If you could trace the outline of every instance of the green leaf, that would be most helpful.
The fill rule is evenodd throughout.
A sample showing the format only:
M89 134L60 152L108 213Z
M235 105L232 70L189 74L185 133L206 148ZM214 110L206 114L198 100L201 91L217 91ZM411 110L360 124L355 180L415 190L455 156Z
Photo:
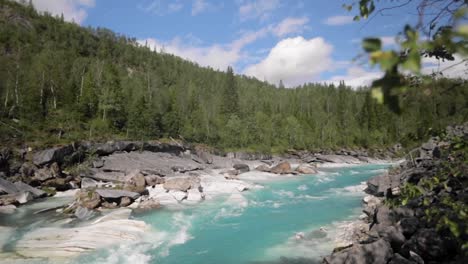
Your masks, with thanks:
M411 71L414 73L419 73L419 72L421 68L421 57L418 51L414 50L412 50L408 55L408 56L402 66L406 69Z
M380 87L376 87L371 90L371 94L372 98L374 98L379 104L383 104L384 100L384 98L382 90Z
M360 16L356 15L353 19L353 21L357 21L356 22L360 21Z
M366 52L373 52L381 50L382 46L381 40L378 38L368 38L364 39L362 44L363 48Z

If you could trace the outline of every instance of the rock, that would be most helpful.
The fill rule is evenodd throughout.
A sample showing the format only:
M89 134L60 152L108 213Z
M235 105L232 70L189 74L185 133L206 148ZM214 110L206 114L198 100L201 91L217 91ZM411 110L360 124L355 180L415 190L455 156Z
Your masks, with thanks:
M42 186L52 187L56 189L58 191L65 191L70 189L71 187L68 183L71 178L52 178L42 183Z
M101 159L99 159L92 162L93 169L94 168L102 168L104 165L104 161Z
M114 209L118 208L118 207L117 203L113 202L109 202L105 201L101 203L101 207L109 209Z
M128 206L132 203L132 199L128 197L122 197L120 202L119 205L120 207L124 207Z
M164 178L156 175L148 175L144 177L147 186L154 186L158 184L164 184L165 180Z
M65 157L72 154L74 149L72 145L67 145L65 146L52 148L44 150L34 154L33 159L33 163L38 166L41 166L55 162L61 163L64 161Z
M337 155L325 155L317 154L316 156L317 160L323 162L335 163L342 164L340 163L351 164L360 164L361 162L360 160L356 158L351 156Z
M132 210L128 208L118 208L120 209L113 210L94 221L93 224L109 221L116 220L125 220L129 219L132 212Z
M105 199L117 199L123 197L128 197L134 200L138 198L141 195L138 193L124 190L110 189L97 189L95 192Z
M78 219L83 220L87 220L93 217L95 213L94 212L94 211L88 209L88 208L80 206L78 206L75 211L74 214Z
M81 180L81 187L82 189L95 188L99 186L100 185L99 182L87 177L83 177Z
M220 172L220 174L225 175L223 176L227 179L238 179L239 171L235 169L232 169L228 170Z
M147 200L145 200L139 203L138 208L141 209L148 210L153 209L157 209L161 207L161 206L160 202L157 199L151 198Z
M146 182L144 176L139 170L135 170L131 172L126 176L126 181L124 186L124 190L136 192L141 193L145 191Z
M376 196L381 197L386 195L391 192L392 188L399 187L400 183L400 175L398 174L390 174L386 173L372 178L367 182L368 187L365 191L370 194Z
M187 199L187 193L182 191L178 191L170 190L169 193L170 194L178 201L181 201L185 199L186 197Z
M100 248L104 248L125 243L134 243L142 240L151 228L142 221L130 220L111 220L82 227L68 228L57 228L51 227L35 229L25 234L21 239L17 241L13 249L15 251L22 256L32 258L61 259L62 261L66 258L74 257L84 253L93 251Z
M200 159L202 161L207 164L212 164L213 162L213 158L211 154L205 150L200 147L196 147L195 149L195 153Z
M204 199L204 195L197 189L189 189L187 192L187 197L186 201L191 202L199 202L203 200Z
M12 204L8 204L10 205L4 205L0 206L0 214L13 214L16 210L16 206Z
M428 229L427 228L418 230L403 246L402 249L406 252L412 251L420 256L426 261L438 261L443 260L455 253L456 247L451 239L444 237L437 233L436 229Z
M395 253L390 262L387 264L415 264L415 262L409 260L400 255L401 254Z
M296 170L296 171L301 174L316 174L318 173L316 169L312 166L308 164L300 164Z
M194 179L193 179L189 177L171 177L173 178L168 178L165 180L164 187L167 190L174 190L181 191L185 192L186 191L194 186Z
M11 182L0 177L0 191L2 191L8 194L13 194L17 192L18 192L18 190L16 186L12 183Z
M18 203L13 193L8 195L0 195L0 206L4 206L13 205Z
M35 171L34 175L33 180L36 180L40 182L43 182L50 179L54 178L54 177L49 168L42 168L36 171Z
M33 196L35 198L39 198L47 196L47 193L39 189L33 187L29 185L22 182L15 182L14 184L18 190L18 191L23 192L30 192Z
M383 239L380 239L372 243L366 244L358 244L342 250L338 252L334 253L330 256L324 259L324 263L333 264L341 264L345 263L354 264L386 264L392 258L393 252L389 242Z
M235 169L240 172L239 173L239 174L244 173L250 171L250 169L248 165L244 164L234 164L233 167Z
M89 209L93 209L98 207L101 203L101 197L97 192L93 191L80 190L80 191L76 193L77 201L80 206Z
M19 171L22 177L32 177L38 169L34 164L27 162L26 162L22 164Z
M255 169L258 171L266 172L270 172L271 171L269 166L265 164L262 164L258 166Z
M419 222L418 218L414 217L410 217L406 218L402 218L398 223L398 225L402 231L402 232L405 236L407 238L411 237L418 229L419 227Z
M222 177L210 176L202 176L201 186L204 193L209 197L221 194L228 194L241 192L249 189L249 185L245 182L238 180L232 179L234 180L227 180Z
M284 161L282 162L281 162L272 168L271 168L270 172L272 173L279 174L286 174L290 172L291 172L291 166L289 162L285 161Z
M34 198L33 194L27 191L26 192L22 191L24 192L19 192L15 194L14 195L15 198L20 204L24 204L34 199Z
M377 233L378 231L379 236L387 240L391 244L392 248L395 252L398 252L405 241L405 237L401 231L402 230L400 230L393 226L382 226L380 229L379 227Z

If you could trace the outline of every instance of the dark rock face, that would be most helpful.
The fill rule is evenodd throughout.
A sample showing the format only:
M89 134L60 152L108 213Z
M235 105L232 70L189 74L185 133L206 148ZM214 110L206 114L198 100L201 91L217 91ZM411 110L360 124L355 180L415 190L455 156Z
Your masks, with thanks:
M41 166L55 162L62 163L65 159L65 157L73 153L74 150L72 145L66 145L68 146L58 147L52 148L41 151L35 154L34 155L33 159L33 163L38 166Z
M328 257L324 258L324 263L331 264L341 264L345 263L354 264L385 264L389 262L393 255L393 252L389 242L383 239L380 239L372 243L366 244L359 244L335 253Z
M441 236L435 229L420 229L404 244L402 248L406 255L409 255L409 251L413 251L420 256L426 261L435 260L443 260L447 257L454 254L455 247L454 242L450 239L446 237Z
M399 223L399 226L403 234L408 238L410 237L418 230L419 226L419 222L418 218L414 217L409 217L405 218L402 218Z
M233 168L239 172L239 174L247 172L251 171L250 170L249 166L245 164L235 164L234 163Z

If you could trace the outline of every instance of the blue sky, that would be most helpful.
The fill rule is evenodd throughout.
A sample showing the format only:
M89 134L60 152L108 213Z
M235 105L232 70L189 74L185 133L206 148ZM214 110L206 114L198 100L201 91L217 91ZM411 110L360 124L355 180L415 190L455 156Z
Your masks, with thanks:
M394 45L394 37L404 25L414 19L411 7L374 18L369 24L351 21L355 12L348 13L341 5L352 1L328 0L232 0L228 1L202 0L32 0L37 9L57 14L64 13L65 19L87 26L108 28L116 32L137 38L142 45L146 44L159 51L171 53L196 62L203 66L224 70L230 65L234 67L236 73L249 75L274 83L283 80L287 86L293 86L308 82L328 81L333 83L343 79L349 84L355 86L367 83L381 75L375 69L369 69L362 61L355 62L351 61L361 52L360 39L367 36L380 36L388 49Z

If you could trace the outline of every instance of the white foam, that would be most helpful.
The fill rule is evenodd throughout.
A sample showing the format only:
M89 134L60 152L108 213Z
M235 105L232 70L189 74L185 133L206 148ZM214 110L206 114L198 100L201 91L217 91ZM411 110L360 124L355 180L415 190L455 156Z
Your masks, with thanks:
M303 184L304 185L300 185L297 189L303 191L308 190L308 189L307 185Z
M330 192L336 195L344 195L357 196L361 196L364 194L364 190L365 190L367 186L366 182L361 182L360 184L351 186L347 186L342 188L332 188L327 191Z

